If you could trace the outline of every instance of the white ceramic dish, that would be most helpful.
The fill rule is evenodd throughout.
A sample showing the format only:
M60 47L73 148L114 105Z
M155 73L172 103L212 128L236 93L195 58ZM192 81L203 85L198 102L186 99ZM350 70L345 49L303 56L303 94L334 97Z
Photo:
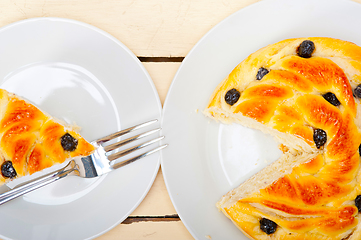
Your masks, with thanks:
M257 131L233 125L229 126L217 123L205 117L202 112L215 88L231 71L238 64L250 54L267 45L289 38L311 36L319 36L339 38L361 45L361 33L357 31L361 18L361 5L352 1L336 0L264 0L243 9L227 18L216 26L203 37L184 59L173 81L164 104L162 125L163 133L171 144L162 153L162 169L167 187L172 201L180 217L191 234L197 239L227 240L242 239L248 239L225 216L216 209L215 204L225 194L280 156L277 144L272 138Z
M156 90L151 79L141 63L132 52L116 39L108 34L92 26L72 20L53 18L36 18L14 23L0 29L0 87L16 93L32 102L43 110L58 118L82 127L81 134L90 141L126 127L152 119L161 119L161 104ZM160 154L155 154L97 179L84 179L76 177L69 177L56 183L0 206L0 238L9 239L84 239L93 238L102 234L120 223L136 208L146 195L156 176L160 162Z

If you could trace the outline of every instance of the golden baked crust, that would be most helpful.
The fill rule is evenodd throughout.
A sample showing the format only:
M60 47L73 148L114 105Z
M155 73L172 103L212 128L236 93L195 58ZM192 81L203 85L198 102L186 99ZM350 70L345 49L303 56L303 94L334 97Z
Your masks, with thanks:
M33 105L17 96L0 88L0 166L1 164L0 185L14 178L21 177L42 170L55 164L64 162L67 158L88 155L94 150L94 146L89 143L84 139L69 126L65 126L37 108ZM61 139L66 133L70 134L75 140L77 144L75 149L65 150L61 143ZM9 165L16 171L15 176L8 177L6 172ZM4 167L5 162L8 167Z
M361 82L361 48L352 43L332 38L300 38L286 40L267 46L251 55L241 63L221 82L212 95L204 113L211 118L227 123L233 122L264 131L271 134L281 141L285 154L279 161L243 184L225 195L216 205L222 211L251 239L361 239L361 228L360 215L355 204L355 198L361 194L361 179L359 146L361 142L361 128L360 97L355 90ZM267 233L260 228L260 219L272 220L277 225L276 230ZM299 53L301 44L313 42L315 48L311 52L311 56L303 56ZM225 97L231 89L235 102L226 101ZM266 177L272 171L279 171L279 176ZM262 67L264 71L260 79L256 77ZM290 162L295 164L283 164Z

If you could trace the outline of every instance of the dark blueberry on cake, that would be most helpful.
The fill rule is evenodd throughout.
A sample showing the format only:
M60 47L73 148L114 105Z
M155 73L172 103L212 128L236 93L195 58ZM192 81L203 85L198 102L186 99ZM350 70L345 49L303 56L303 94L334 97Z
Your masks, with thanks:
M74 151L76 148L78 144L78 140L76 139L68 133L65 133L61 138L61 144L64 150L69 151Z
M271 220L264 218L263 218L259 221L260 223L260 229L264 232L269 235L270 234L274 233L277 229L277 224Z
M258 71L256 77L257 80L261 80L265 75L269 73L269 72L270 71L265 68L261 67Z
M232 106L232 105L236 103L240 97L240 92L234 88L230 90L226 93L225 98L226 103Z
M359 212L361 212L361 195L358 195L355 200L355 205L358 209Z
M359 98L361 98L361 84L359 84L354 90L354 95Z
M1 172L3 176L3 177L8 178L12 178L16 177L17 174L15 168L13 166L11 161L5 161L1 166Z
M321 129L314 129L313 138L317 148L319 149L320 148L327 142L327 135L325 131Z
M336 95L330 92L329 92L325 94L324 93L323 98L326 100L330 103L335 106L339 106L341 104L337 98Z
M301 57L306 58L310 58L315 49L315 46L313 42L309 40L304 40L299 46L297 50L297 54Z

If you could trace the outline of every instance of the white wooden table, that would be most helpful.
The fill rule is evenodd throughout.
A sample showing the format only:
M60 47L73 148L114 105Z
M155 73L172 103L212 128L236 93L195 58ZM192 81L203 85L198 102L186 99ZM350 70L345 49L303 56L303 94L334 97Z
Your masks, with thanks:
M162 104L164 103L168 89L175 74L183 59L195 44L214 26L233 13L260 0L113 0L0 0L0 27L21 20L37 17L56 17L67 18L84 22L104 30L118 39L137 55L148 71L158 91ZM136 210L122 223L96 239L100 240L121 239L133 240L152 239L163 240L161 239L184 240L193 239L178 216L171 202L165 186L161 169L160 168L155 182L144 200ZM361 0L354 0L360 4Z

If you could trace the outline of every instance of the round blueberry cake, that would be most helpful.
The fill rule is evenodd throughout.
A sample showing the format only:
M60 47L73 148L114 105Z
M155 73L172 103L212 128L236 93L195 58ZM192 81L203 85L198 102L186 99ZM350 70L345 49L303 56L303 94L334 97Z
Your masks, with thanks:
M307 38L288 39L265 47L252 54L237 66L215 89L204 112L208 117L224 123L234 123L260 130L273 136L279 141L283 154L278 160L255 175L236 188L225 194L216 205L249 239L361 239L361 171L360 167L361 119L361 48L350 42L329 38L315 37Z

